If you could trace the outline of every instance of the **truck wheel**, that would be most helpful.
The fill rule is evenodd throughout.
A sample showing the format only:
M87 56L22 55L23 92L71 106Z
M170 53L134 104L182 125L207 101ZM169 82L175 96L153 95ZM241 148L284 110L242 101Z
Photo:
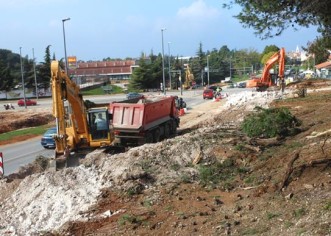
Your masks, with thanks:
M158 129L157 128L154 132L154 142L156 143L160 141L160 130Z
M164 129L164 135L166 139L170 137L171 130L170 129L171 125L168 123L166 123Z
M153 143L153 134L150 132L149 131L146 135L145 139L145 143Z
M170 134L172 135L176 134L177 129L177 125L175 121L173 119L170 126Z

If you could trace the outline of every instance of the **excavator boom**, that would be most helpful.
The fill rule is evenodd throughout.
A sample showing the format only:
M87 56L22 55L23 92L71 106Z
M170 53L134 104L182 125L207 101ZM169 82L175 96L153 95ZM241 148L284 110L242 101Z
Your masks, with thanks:
M253 78L247 82L247 87L255 87L260 91L264 90L269 87L276 85L272 79L271 80L270 70L275 64L277 61L279 66L278 71L278 77L281 83L283 83L284 79L285 61L285 50L286 49L282 48L281 49L270 57L266 63L262 72L262 76L258 79L257 77Z
M110 115L108 109L108 105L100 104L99 105L95 104L88 109L86 107L82 96L80 92L80 88L75 84L61 68L58 61L52 61L51 66L51 81L53 105L53 115L56 120L57 133L54 137L55 143L55 166L58 170L58 163L62 162L66 163L69 156L70 151L85 148L94 148L111 145L114 137L110 131ZM102 126L100 125L102 121Z
M185 72L185 76L184 89L188 89L192 87L192 82L194 82L194 76L191 72L190 66L187 64L186 70Z

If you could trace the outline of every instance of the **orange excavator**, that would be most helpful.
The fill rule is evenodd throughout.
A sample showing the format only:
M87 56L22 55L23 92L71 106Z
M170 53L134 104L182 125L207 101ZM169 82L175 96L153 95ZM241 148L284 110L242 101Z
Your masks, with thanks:
M283 48L282 47L279 51L272 55L266 63L263 70L262 75L261 77L254 77L248 81L246 87L256 87L257 91L264 91L273 86L277 86L277 82L273 80L271 74L270 75L270 70L278 60L278 62L279 67L278 72L279 84L283 91L285 84L284 78L285 62L285 49Z

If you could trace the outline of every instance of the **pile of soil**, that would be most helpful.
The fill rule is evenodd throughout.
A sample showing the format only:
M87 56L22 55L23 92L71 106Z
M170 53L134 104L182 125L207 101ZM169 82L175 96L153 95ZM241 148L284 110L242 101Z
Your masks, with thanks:
M189 111L181 119L180 135L162 142L135 147L124 153L113 155L97 150L87 155L78 168L70 168L56 172L47 171L30 175L22 180L1 180L0 187L4 191L0 193L1 208L0 223L0 234L9 235L36 234L61 235L252 235L327 235L331 233L330 221L331 217L331 90L308 90L308 96L296 99L289 90L286 94L248 92L216 102L211 101ZM299 134L280 140L270 140L250 139L240 130L240 125L246 115L254 112L254 106L270 107L287 107L302 123Z
M0 129L0 134L22 129L33 127L50 124L54 123L54 118L50 110L51 109L35 108L24 110L7 110L0 112L0 120L1 124ZM3 145L17 142L25 140L29 138L37 136L32 134L30 135L28 134L23 136L17 136L9 140L0 140L0 145Z

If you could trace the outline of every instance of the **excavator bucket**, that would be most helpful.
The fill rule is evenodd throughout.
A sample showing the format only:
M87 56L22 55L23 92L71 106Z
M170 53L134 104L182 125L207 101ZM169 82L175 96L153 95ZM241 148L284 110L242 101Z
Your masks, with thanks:
M255 77L247 81L246 87L248 88L252 88L257 87L257 83L262 79L258 78Z

